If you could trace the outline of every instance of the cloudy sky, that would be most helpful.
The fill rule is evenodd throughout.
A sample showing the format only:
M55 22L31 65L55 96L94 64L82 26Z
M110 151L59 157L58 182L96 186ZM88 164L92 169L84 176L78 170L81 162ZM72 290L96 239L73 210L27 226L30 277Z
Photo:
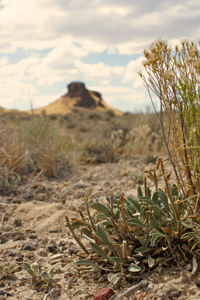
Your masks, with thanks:
M147 48L151 42L158 38L167 39L170 45L179 44L181 38L196 40L200 35L200 0L194 0L113 0L0 0L0 106L7 108L16 108L22 110L30 109L30 99L34 108L44 106L54 101L67 92L66 86L73 81L81 81L85 83L87 88L100 92L107 103L123 111L136 111L145 110L150 104L148 96L137 73L142 69L143 49Z

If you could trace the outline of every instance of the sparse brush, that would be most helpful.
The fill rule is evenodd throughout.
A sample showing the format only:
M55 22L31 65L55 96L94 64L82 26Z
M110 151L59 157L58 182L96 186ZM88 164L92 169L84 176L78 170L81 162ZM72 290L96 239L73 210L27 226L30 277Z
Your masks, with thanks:
M109 140L99 139L100 138L87 142L84 146L83 151L80 158L82 163L102 163L115 162L119 160L119 155L118 155L116 150L113 145Z
M176 184L169 184L170 174L165 173L163 160L159 159L157 165L154 170L146 171L144 183L144 194L139 186L137 194L137 199L121 196L120 199L115 199L112 194L110 204L105 205L88 200L87 194L85 195L84 202L86 207L87 215L81 214L81 219L73 218L71 223L67 215L66 218L66 225L74 238L83 250L80 255L81 258L86 258L78 261L75 265L89 265L108 273L108 280L115 284L121 279L134 280L146 277L156 266L161 265L173 260L179 265L178 260L183 259L186 261L194 255L199 259L200 226L195 220L195 215L192 214L194 207L191 200L185 199L180 195ZM158 180L161 174L164 180L166 192L158 187ZM154 192L148 188L146 182L147 178L153 181L155 186ZM83 239L88 239L90 248L84 245ZM92 216L91 210L95 210L97 214Z
M180 48L176 45L174 51L169 47L167 42L159 39L151 44L148 50L144 50L145 60L142 62L145 69L145 74L139 73L150 96L152 103L155 108L151 93L152 92L160 99L160 112L157 113L160 121L166 146L177 178L179 191L186 197L190 197L196 204L195 213L200 214L200 205L199 201L200 193L200 137L200 49L200 41L194 42L182 39ZM167 121L165 124L164 117Z
M156 164L157 159L158 161L158 156L148 155L145 157L144 156L143 162L147 164L152 163L152 164Z
M24 145L18 145L18 144L14 136L13 138L12 130L5 125L3 121L3 117L1 115L0 126L0 191L4 193L9 193L15 191L19 187L21 183L21 179L19 173L23 166L25 162L27 155Z
M18 135L19 143L25 143L29 151L29 157L31 158L32 164L35 169L44 169L45 174L51 177L55 177L57 174L62 164L65 163L65 157L68 152L68 146L67 142L60 132L55 120L51 121L45 117L36 117L36 119L34 115L31 121L22 123L18 131Z

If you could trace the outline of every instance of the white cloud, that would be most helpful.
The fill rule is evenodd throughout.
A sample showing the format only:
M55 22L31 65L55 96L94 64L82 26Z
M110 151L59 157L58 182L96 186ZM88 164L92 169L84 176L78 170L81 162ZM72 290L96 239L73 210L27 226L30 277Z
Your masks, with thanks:
M8 58L6 57L4 57L0 59L0 67L8 64Z
M115 66L107 65L103 62L95 63L84 63L82 59L94 53L101 53L107 50L110 55L118 53L122 55L129 55L141 53L151 42L160 37L169 40L169 44L173 46L182 38L196 39L199 35L200 25L199 21L200 7L200 2L196 0L169 0L165 1L155 0L142 1L134 0L124 0L122 5L122 0L95 0L91 1L81 0L2 0L0 4L4 6L0 11L0 26L1 30L0 53L0 74L1 82L0 97L1 105L10 106L17 101L21 106L28 99L27 85L38 106L42 102L44 106L48 101L48 96L43 91L43 87L49 87L57 83L66 83L76 80L87 82L98 88L108 102L119 101L123 98L123 103L143 103L148 98L137 73L142 67L142 56L136 60L132 60L126 65L119 67L117 60ZM45 56L31 55L15 64L9 63L9 53L16 54L17 48L37 50L53 49ZM122 86L112 86L114 79ZM49 101L59 94L56 90Z

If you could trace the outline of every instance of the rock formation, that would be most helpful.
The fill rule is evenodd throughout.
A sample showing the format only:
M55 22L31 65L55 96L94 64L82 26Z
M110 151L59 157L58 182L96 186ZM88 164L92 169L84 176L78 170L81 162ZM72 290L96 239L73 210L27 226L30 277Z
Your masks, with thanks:
M70 98L75 100L75 106L87 108L95 108L98 106L104 107L103 100L102 102L101 94L97 92L89 91L86 89L84 83L80 82L72 82L72 83L68 85L68 92L64 97ZM96 99L94 98L98 98L98 100Z

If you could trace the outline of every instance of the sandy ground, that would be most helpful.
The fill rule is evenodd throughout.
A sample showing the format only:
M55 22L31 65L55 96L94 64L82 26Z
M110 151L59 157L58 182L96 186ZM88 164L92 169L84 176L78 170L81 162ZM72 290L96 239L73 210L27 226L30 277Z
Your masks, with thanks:
M83 198L86 191L91 200L106 203L106 198L111 192L118 193L123 193L127 196L136 196L137 185L132 179L134 174L141 174L144 169L152 169L155 165L146 165L139 156L128 160L122 158L118 163L71 167L63 171L61 179L48 181L39 177L32 186L22 187L17 194L0 196L0 216L2 224L0 231L0 265L4 266L8 261L17 265L17 272L9 276L0 275L0 300L7 299L23 299L27 300L56 299L62 300L73 299L92 299L95 291L104 287L112 287L117 296L138 282L126 283L114 287L106 280L105 276L93 273L88 270L83 270L79 267L74 266L79 248L75 241L70 236L65 226L65 215L72 217L78 216L78 208L84 211ZM189 281L185 280L179 268L174 264L173 266L155 269L149 277L146 284L124 296L120 299L138 300L151 299L200 299L200 290L195 283L198 278L198 274ZM23 268L23 261L33 266L40 263L42 272L48 272L52 267L54 271L53 285L50 289L42 282L32 282L29 275Z

